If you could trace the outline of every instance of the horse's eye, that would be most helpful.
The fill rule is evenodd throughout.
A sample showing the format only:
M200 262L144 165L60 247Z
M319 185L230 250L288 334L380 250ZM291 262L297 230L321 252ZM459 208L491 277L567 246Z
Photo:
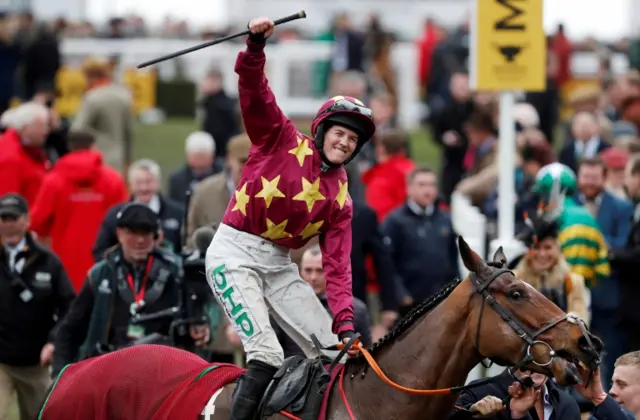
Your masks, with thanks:
M522 292L517 290L512 290L514 291L510 291L508 295L509 297L510 298L514 300L518 300L522 298L524 296Z

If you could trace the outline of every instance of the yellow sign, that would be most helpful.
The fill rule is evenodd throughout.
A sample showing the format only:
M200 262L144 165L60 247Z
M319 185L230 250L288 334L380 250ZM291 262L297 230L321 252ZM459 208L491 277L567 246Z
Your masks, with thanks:
M75 115L80 105L87 86L85 78L81 70L76 68L64 67L58 71L56 78L56 86L58 94L56 101L56 109L63 116L69 117ZM138 71L134 69L126 69L123 74L123 83L132 91L135 112L138 113L156 106L156 73L147 71Z
M546 84L546 39L543 26L543 0L474 0L474 18L472 24L470 52L470 61L471 82L474 89L481 90L511 90L544 91Z

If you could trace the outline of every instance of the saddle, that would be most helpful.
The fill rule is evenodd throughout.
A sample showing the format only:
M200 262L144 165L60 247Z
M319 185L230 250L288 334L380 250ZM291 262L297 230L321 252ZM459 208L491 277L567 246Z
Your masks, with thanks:
M286 359L271 381L261 401L258 418L262 419L284 410L292 414L301 420L317 420L319 415L326 391L331 378L331 372L349 348L353 345L360 335L358 333L350 342L346 344L334 360L326 356L310 359L300 356L292 356ZM319 350L327 350L333 348L322 348L315 336L311 336L315 347ZM324 369L326 365L330 365L328 369Z

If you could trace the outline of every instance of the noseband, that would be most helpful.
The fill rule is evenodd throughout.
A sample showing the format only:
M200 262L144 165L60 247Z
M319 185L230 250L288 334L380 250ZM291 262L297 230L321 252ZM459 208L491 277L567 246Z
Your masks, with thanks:
M506 268L500 268L495 271L487 281L480 282L474 272L469 272L469 277L476 291L482 298L482 304L480 309L474 343L475 350L482 356L479 349L480 329L484 308L486 303L505 321L518 336L526 342L527 346L525 355L521 361L510 369L515 370L519 369L530 363L532 363L540 367L546 367L551 364L556 354L552 347L547 342L537 339L540 335L555 327L563 321L567 321L579 325L583 335L586 339L588 348L584 349L593 356L590 365L594 364L597 366L600 361L598 353L590 337L586 326L582 320L575 316L566 314L554 320L549 324L533 332L523 325L519 319L490 294L488 289L495 280L503 274L508 273L516 276L512 271ZM547 348L548 360L542 362L535 359L532 350L536 346L543 346Z

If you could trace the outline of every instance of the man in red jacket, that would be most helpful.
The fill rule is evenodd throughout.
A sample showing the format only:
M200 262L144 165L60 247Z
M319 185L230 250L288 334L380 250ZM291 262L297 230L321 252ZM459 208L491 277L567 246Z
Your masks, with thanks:
M32 210L31 221L31 229L41 236L51 238L51 246L62 262L77 292L80 290L87 272L94 263L91 251L103 219L109 208L128 199L126 185L117 171L104 164L101 153L93 148L96 139L92 134L85 132L71 132L68 140L70 152L58 160L55 166L44 178L43 183Z
M45 106L32 102L22 105L13 111L9 124L9 128L0 138L0 196L10 193L17 193L24 197L32 207L44 176L49 165L43 146L49 133L49 111Z
M404 135L400 131L392 130L383 133L376 145L376 158L379 163L363 174L362 181L366 188L365 199L368 205L376 212L379 221L383 221L390 212L406 202L406 181L409 174L415 167L414 161L406 157L405 147L406 143Z

